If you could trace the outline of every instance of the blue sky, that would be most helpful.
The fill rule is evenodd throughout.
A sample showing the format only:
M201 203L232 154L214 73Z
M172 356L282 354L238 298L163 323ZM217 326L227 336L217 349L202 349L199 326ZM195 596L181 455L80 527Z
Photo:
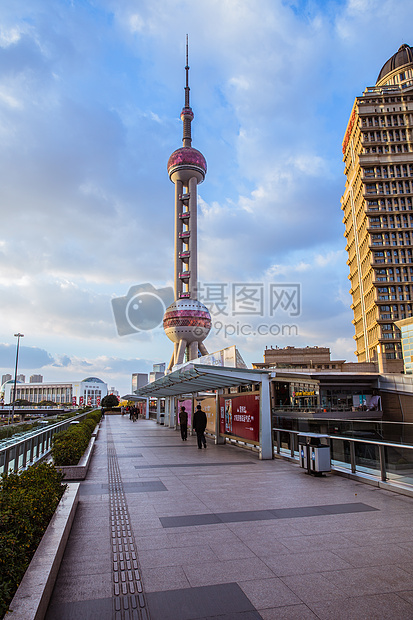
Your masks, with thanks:
M124 393L129 391L131 372L147 372L154 362L169 361L172 346L161 329L118 336L110 299L126 296L130 287L149 282L157 289L172 285L174 189L165 170L170 153L181 145L182 129L179 116L183 103L185 36L189 32L191 101L194 111L193 146L202 151L208 162L208 175L199 189L199 270L202 283L225 285L229 296L225 316L212 316L216 324L205 344L212 351L236 343L247 362L262 361L264 346L330 346L335 359L354 360L353 330L340 199L344 185L341 143L355 97L374 84L382 65L404 43L412 44L411 31L413 4L407 0L284 0L205 0L201 3L184 0L3 0L0 6L0 199L2 224L0 238L0 371L13 373L16 331L26 334L21 342L20 371L28 375L39 372L49 381L79 379L95 374ZM230 302L232 287L243 283L259 285L267 300L271 286L300 285L300 315L293 316L280 308L271 315L265 301L261 316L237 315ZM296 325L295 335L253 336L258 326ZM242 335L240 327L251 324L251 335Z

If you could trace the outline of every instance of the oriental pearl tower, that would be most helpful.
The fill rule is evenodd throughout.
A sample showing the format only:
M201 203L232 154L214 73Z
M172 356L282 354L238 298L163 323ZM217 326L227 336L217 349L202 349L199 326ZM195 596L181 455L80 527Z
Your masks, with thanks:
M170 180L175 184L174 281L175 301L166 309L163 321L165 333L174 344L174 350L168 369L172 371L173 365L182 364L185 360L190 361L208 353L203 342L211 329L211 317L207 308L197 300L197 185L204 180L207 169L206 161L202 153L192 147L191 124L194 116L190 103L188 52L188 36L186 42L186 67L185 103L181 113L183 124L183 146L173 152L168 161L167 167Z

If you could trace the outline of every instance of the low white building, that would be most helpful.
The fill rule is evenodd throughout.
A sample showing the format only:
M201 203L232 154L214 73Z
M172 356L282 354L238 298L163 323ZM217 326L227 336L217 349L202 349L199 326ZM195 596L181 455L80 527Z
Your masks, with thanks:
M69 382L43 383L22 383L17 380L16 387L16 400L21 399L36 404L42 401L50 401L57 404L71 404L75 406L82 406L86 405L99 406L102 399L108 394L107 384L96 377L89 377L81 381ZM3 384L0 390L0 399L6 404L10 404L13 399L14 380L10 380Z

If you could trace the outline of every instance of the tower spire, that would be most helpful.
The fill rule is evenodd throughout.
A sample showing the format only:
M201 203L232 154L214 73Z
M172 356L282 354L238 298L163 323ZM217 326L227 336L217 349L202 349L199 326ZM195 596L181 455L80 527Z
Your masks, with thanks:
M186 36L186 60L185 71L186 75L185 90L185 99L184 106L181 113L181 119L183 122L183 145L187 147L191 146L192 139L191 134L191 123L194 117L192 109L190 106L190 96L189 77L188 46L188 33Z
M190 69L188 61L188 33L186 36L186 64L185 68L186 74L185 98L185 107L190 107L189 92L190 91L189 84L189 69Z

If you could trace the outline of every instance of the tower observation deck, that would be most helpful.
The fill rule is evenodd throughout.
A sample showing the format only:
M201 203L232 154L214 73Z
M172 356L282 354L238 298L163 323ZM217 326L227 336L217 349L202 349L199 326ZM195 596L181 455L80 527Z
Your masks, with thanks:
M191 124L194 116L190 103L188 52L188 38L186 44L186 67L185 101L181 114L183 125L183 146L173 152L169 158L167 166L169 177L175 186L174 268L174 282L175 300L165 312L163 323L166 335L174 342L174 350L169 367L169 371L175 365L183 363L186 355L187 360L196 359L200 352L203 356L208 353L203 343L211 328L211 318L208 309L197 300L197 281L198 277L197 258L197 187L205 178L207 167L206 161L201 152L192 147Z

